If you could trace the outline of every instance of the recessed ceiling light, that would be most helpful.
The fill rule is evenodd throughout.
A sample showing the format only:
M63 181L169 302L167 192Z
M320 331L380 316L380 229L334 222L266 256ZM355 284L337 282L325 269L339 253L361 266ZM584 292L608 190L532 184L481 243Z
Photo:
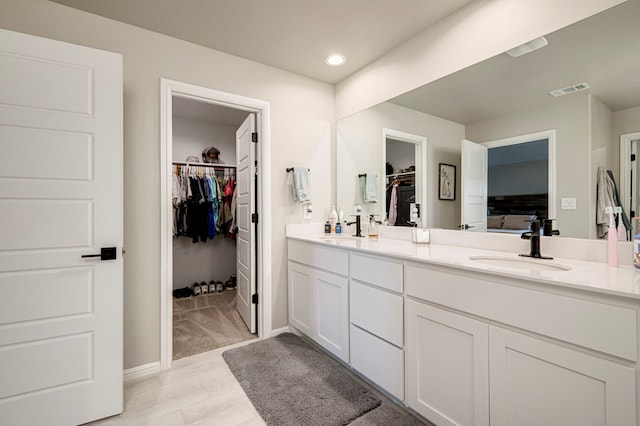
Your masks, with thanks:
M331 66L338 66L343 65L346 61L346 57L340 54L331 54L325 58L325 63Z

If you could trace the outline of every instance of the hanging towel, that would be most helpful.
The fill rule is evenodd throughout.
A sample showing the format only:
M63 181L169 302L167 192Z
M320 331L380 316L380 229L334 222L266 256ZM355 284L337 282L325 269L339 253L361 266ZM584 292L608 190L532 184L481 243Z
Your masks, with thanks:
M308 168L304 167L293 167L293 200L302 204L310 204L311 202L310 190L309 173Z
M367 173L360 177L361 182L362 194L362 198L364 203L377 203L377 175L373 174Z
M397 184L392 185L392 191L390 197L389 211L388 218L388 222L390 226L394 226L396 222L397 218Z
M605 211L605 207L614 207L617 205L614 198L614 184L610 177L607 175L602 167L598 167L597 172L597 189L596 212L597 238L605 238L608 232L609 218Z
M621 207L622 211L621 216L622 224L618 223L619 229L623 225L626 231L631 231L632 229L631 223L625 211L619 196L613 173L609 170L607 170L607 175L610 179L613 186L613 196L617 206ZM625 233L625 241L626 239L626 232Z

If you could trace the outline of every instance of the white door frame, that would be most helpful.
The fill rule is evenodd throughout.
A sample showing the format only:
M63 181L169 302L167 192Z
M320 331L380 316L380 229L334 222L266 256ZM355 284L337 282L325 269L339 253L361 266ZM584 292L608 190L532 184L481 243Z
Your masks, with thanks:
M415 144L415 150L414 156L415 162L415 183L420 182L420 187L416 194L416 201L420 206L420 219L418 223L418 227L427 227L427 189L428 185L427 178L427 138L423 136L403 132L387 128L382 128L382 169L383 173L381 174L382 180L381 188L386 188L386 139L390 139ZM381 204L383 207L382 218L386 217L386 191L383 191Z
M640 132L634 132L620 135L620 196L623 208L629 215L633 206L630 205L630 199L631 197L629 183L631 176L631 166L630 162L631 148L631 142L638 140L640 140ZM637 230L633 230L632 235Z
M172 277L173 271L172 238L171 168L173 147L172 132L172 100L174 96L255 113L257 117L257 130L260 137L256 157L258 164L258 175L259 183L257 209L260 214L260 218L257 229L258 248L257 269L257 289L260 299L258 307L258 335L261 340L272 335L271 288L271 230L269 225L271 221L270 148L270 106L268 102L172 80L161 78L161 151L160 166L161 186L160 209L161 214L160 281L161 296L160 317L160 368L165 369L171 366L173 353L172 340L173 307L172 302Z
M552 129L535 133L526 134L518 136L502 139L490 141L483 143L488 148L492 148L529 142L544 139L548 139L548 218L557 219L556 200L556 130Z

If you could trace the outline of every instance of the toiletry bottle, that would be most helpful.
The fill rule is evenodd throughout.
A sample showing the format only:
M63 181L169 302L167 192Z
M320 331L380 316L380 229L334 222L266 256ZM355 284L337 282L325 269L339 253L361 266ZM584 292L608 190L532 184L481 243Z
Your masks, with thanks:
M329 221L327 221L324 226L324 233L326 234L330 234L331 232L331 226Z
M640 217L634 217L633 222L636 233L633 238L634 257L633 260L634 266L636 270L640 271Z
M622 218L622 209L619 205L614 208L614 213L616 214L617 228L617 240L620 241L627 241L627 231Z
M329 221L331 228L331 232L335 232L335 228L336 224L338 221L338 214L336 210L335 206L332 206L332 209L329 215Z
M370 215L370 218L368 230L368 235L370 239L377 239L378 237L378 228L376 220L374 215Z
M338 222L344 223L345 221L344 212L342 208L340 207L339 206L338 213Z
M608 210L610 221L609 219L608 238L608 266L618 266L617 249L617 233L613 211L612 207L607 207L607 212Z
M340 221L338 221L335 228L335 233L337 234L341 234L342 232L342 226Z

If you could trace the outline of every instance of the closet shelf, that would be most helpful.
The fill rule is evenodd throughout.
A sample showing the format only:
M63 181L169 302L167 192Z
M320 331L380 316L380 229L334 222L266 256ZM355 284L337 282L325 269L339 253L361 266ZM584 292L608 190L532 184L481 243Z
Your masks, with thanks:
M406 176L411 176L415 175L415 171L411 171L411 172L398 173L394 174L389 174L385 176L388 178L392 178Z
M209 163L189 162L173 161L172 164L175 165L183 165L199 167L230 168L236 169L236 165L231 165L215 163Z

